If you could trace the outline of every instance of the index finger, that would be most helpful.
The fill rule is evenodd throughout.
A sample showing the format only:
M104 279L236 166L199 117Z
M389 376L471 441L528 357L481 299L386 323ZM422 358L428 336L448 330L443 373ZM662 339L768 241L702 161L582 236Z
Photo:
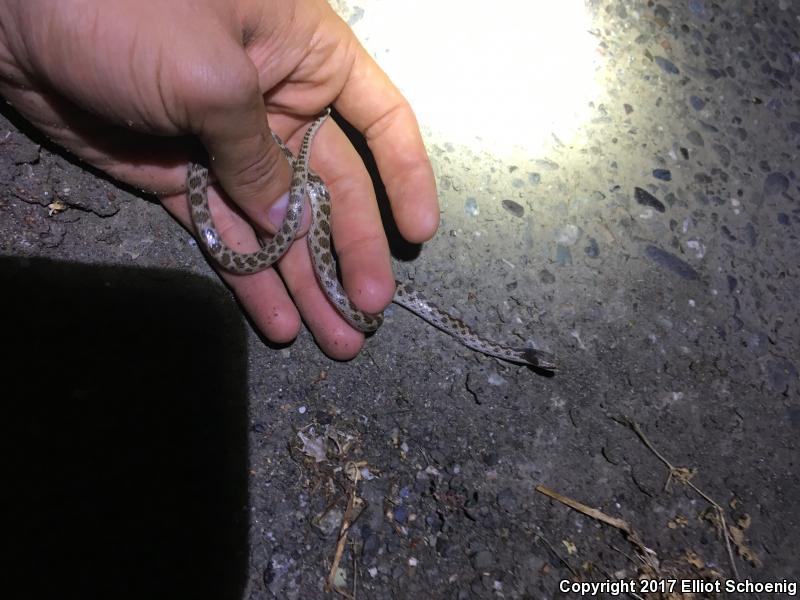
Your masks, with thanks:
M389 198L394 218L403 237L413 243L421 243L433 237L439 224L439 208L433 171L424 146L416 118L408 102L363 48L359 46L354 62L340 94L333 104L338 112L364 135L375 159Z

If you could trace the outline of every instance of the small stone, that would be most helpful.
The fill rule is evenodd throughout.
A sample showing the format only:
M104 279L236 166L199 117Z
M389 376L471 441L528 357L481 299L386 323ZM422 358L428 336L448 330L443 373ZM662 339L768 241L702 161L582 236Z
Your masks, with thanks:
M573 224L567 224L556 234L555 238L558 243L571 246L575 244L580 234L580 228Z
M507 383L503 377L496 373L491 373L488 378L488 383L493 386L501 386Z
M669 74L679 74L680 72L678 68L669 60L663 57L659 56L655 56L654 59L657 65L665 72Z
M719 157L721 162L724 167L728 167L731 162L731 153L729 149L725 146L720 144L713 144L712 148Z
M787 191L789 184L789 180L783 173L777 172L772 172L765 178L763 186L764 193L768 195L776 195L781 194Z
M717 127L711 124L701 120L699 120L699 123L703 129L709 132L713 133L717 133L719 130Z
M645 252L648 257L655 262L667 268L677 274L681 277L688 280L695 280L699 279L699 275L695 269L685 261L670 253L656 246L648 245Z
M696 183L705 185L709 184L713 181L711 176L704 172L698 172L700 173L695 173L693 177Z
M704 146L704 142L703 138L699 132L692 130L687 134L687 138L693 145L698 146Z
M474 197L468 197L465 202L464 209L466 214L473 216L477 216L479 213L479 209L477 201Z
M316 520L315 525L324 537L330 537L339 531L343 517L342 511L337 508L333 508L317 519Z
M570 249L566 246L562 244L557 244L556 251L556 263L561 266L572 265L572 257Z
M652 194L640 187L635 187L634 192L634 196L637 202L641 205L653 208L659 212L664 213L666 209L664 204Z
M704 0L689 0L688 4L691 11L695 16L701 19L707 19L707 14Z
M697 111L702 110L706 104L704 100L694 95L690 97L690 102L693 108Z
M522 218L524 214L524 207L516 202L512 200L505 199L501 203L504 209L513 215L519 218Z
M585 253L591 258L597 258L599 255L599 247L596 238L589 238L589 245L584 248Z
M665 181L671 181L672 178L670 170L666 169L654 169L652 173L655 178Z
M402 505L395 507L393 512L395 521L401 524L405 523L407 519L408 515L408 510L405 506Z

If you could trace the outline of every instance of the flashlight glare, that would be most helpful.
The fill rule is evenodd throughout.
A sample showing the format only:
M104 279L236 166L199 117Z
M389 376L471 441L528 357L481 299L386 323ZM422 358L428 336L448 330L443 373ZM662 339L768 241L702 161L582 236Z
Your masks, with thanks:
M538 153L553 143L553 135L566 144L574 139L589 113L589 103L599 95L598 77L600 57L596 40L589 32L591 20L582 0L532 0L525 2L510 0L434 0L387 0L367 7L362 18L353 27L362 42L410 102L421 124L446 140L473 148L504 154L520 149L528 153Z

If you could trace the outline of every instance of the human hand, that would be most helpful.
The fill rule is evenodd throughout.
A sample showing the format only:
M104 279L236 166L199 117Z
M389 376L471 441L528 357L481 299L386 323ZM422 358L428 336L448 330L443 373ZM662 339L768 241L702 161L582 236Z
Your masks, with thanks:
M135 187L157 193L166 209L192 232L183 188L187 164L194 156L187 134L197 136L207 151L218 183L208 190L214 223L229 246L243 253L258 249L257 233L276 231L282 219L290 177L289 167L268 131L272 128L295 149L308 123L330 104L364 135L377 162L400 233L411 242L423 242L433 235L439 222L434 177L410 106L324 0L201 0L193 2L163 2L155 0L8 0L0 5L0 93L27 119L50 138L90 164ZM381 311L395 292L389 253L368 172L343 132L330 119L320 130L314 142L311 165L329 187L333 201L332 228L345 288L353 301L365 312ZM219 271L266 338L280 343L298 335L301 314L323 351L337 360L354 357L363 345L363 335L348 326L329 303L315 280L305 242L294 244L274 268L244 276Z

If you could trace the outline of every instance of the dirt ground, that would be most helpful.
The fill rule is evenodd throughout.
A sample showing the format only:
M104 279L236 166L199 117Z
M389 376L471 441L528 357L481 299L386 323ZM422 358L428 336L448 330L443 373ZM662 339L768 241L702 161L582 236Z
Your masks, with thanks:
M598 47L610 65L605 95L584 129L585 147L557 146L547 155L511 161L428 138L440 192L443 226L421 253L400 247L396 271L492 338L539 345L557 356L560 368L553 377L476 355L400 308L388 308L386 322L355 360L341 364L325 357L305 330L293 344L276 348L259 338L188 236L152 198L138 196L72 161L32 131L6 106L0 119L0 272L5 346L2 436L9 474L4 483L12 558L7 578L34 599L79 592L87 598L544 598L575 597L562 583L649 579L796 583L800 572L798 438L800 432L799 311L800 5L789 1L592 2ZM676 593L671 598L725 597L725 592ZM789 597L762 591L757 598Z

